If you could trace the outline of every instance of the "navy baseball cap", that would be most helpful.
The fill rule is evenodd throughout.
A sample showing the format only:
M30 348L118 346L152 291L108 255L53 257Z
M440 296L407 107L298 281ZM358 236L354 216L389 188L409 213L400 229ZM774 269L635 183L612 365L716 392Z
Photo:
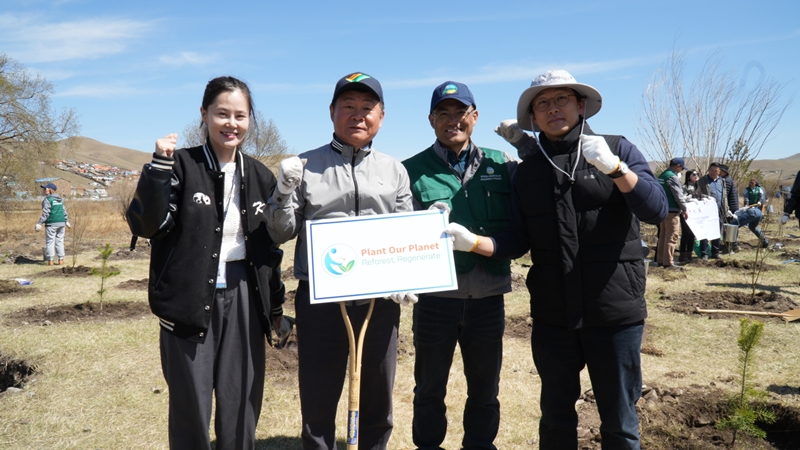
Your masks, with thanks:
M683 168L686 168L686 166L683 158L673 158L670 163L670 165L679 165Z
M45 185L41 185L40 187L46 189L57 190L57 186L56 185L52 183L49 183Z
M378 98L381 103L384 103L382 88L378 80L371 76L362 72L356 72L345 76L338 81L335 88L332 101L331 103L334 104L339 96L344 92L355 89L360 90L365 90L374 93Z
M468 87L464 84L452 81L446 81L434 89L432 96L430 110L432 113L436 106L442 101L448 99L455 99L467 106L476 105L474 98Z

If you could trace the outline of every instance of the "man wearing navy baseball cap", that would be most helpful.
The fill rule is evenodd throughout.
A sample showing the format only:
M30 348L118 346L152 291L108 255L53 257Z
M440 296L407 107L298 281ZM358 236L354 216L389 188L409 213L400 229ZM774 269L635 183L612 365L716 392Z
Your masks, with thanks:
M669 167L658 176L658 180L665 192L668 203L668 213L666 218L660 223L656 259L658 265L668 269L677 267L674 263L673 254L678 241L680 226L680 217L683 216L684 220L688 217L681 180L679 175L685 167L684 158L673 158L669 163ZM683 253L680 258L684 258Z
M473 253L455 252L454 256L459 290L421 294L413 315L415 355L415 377L413 429L413 442L420 450L441 448L447 429L445 397L450 369L456 344L460 346L469 392L464 411L462 449L494 449L500 416L498 396L504 326L504 294L511 291L510 259L493 259ZM446 81L433 90L428 118L436 136L433 145L403 162L409 174L415 209L439 208L449 211L449 219L485 234L497 233L506 226L509 207L511 183L518 162L506 153L479 147L472 142L471 136L479 115L474 97L466 85L453 81Z
M294 271L298 284L295 300L298 347L298 374L302 420L302 445L304 449L336 450L336 413L344 383L349 352L348 334L337 303L310 304L308 255L304 224L310 220L405 212L413 209L406 170L399 161L374 149L373 142L381 127L384 116L383 90L377 79L363 72L355 72L341 78L336 84L329 109L333 127L332 141L320 147L283 160L280 164L277 185L270 200L267 218L269 234L276 243L284 243L296 237ZM392 398L397 359L397 340L401 305L407 305L418 300L414 293L392 293L391 301L376 298L371 318L367 319L371 299L344 302L356 337L368 319L361 363L358 447L368 449L386 449L393 429Z

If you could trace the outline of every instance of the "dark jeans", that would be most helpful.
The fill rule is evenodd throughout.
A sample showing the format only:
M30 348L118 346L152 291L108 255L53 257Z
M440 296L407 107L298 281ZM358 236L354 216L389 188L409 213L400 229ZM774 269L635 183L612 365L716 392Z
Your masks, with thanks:
M692 258L692 254L694 250L694 243L695 239L694 235L692 231L689 227L682 215L680 219L681 225L681 237L679 246L680 258L683 260L689 260Z
M588 328L569 330L565 327L539 324L534 320L532 332L532 347L534 362L542 382L541 392L540 449L577 449L577 431L578 419L575 404L581 394L580 371L587 366L601 421L600 429L603 449L640 449L638 420L635 405L641 395L642 380L640 358L641 343L644 327L643 321L632 325Z
M338 303L310 304L309 282L301 280L298 284L296 296L296 322L298 342L298 371L302 424L303 449L326 450L336 449L335 436L337 406L343 389L348 366L349 345L348 336ZM389 299L376 299L375 307L364 338L362 353L358 448L362 450L386 450L393 428L392 397L397 359L397 333L400 315L400 306ZM347 311L357 340L369 308L367 304L359 306L348 306Z
M478 299L463 299L445 298L423 295L415 306L413 317L414 343L416 352L413 429L413 442L420 450L439 449L446 435L447 425L445 399L448 379L456 344L460 346L468 388L463 420L464 435L461 446L465 449L496 449L493 442L498 432L500 416L500 407L498 399L500 373L502 362L502 340L505 326L504 311L504 299L502 295Z

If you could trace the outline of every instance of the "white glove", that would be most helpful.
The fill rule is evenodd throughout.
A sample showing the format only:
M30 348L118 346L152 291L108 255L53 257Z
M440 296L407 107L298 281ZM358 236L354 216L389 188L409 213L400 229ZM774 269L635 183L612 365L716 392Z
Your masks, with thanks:
M449 215L450 209L447 203L437 201L432 204L428 209L429 210L440 210Z
M471 252L476 248L479 241L479 237L458 223L453 222L448 224L444 231L444 233L448 234L453 244L453 248L458 251Z
M35 226L35 231L40 231L42 227L40 223L37 223Z
M726 213L726 218L728 219L732 219L736 217L734 213L729 210L727 210Z
M508 119L501 122L499 126L495 127L494 130L497 134L505 139L508 143L514 144L518 142L525 134L523 129L519 127L516 120L512 119Z
M71 229L71 225L67 220L66 225L66 227Z
M418 302L418 298L415 294L408 292L398 292L390 295L385 298L390 299L399 304L403 306L406 306L410 304L415 304Z
M283 160L280 164L277 186L278 191L285 195L289 195L299 186L302 181L304 162L297 156L293 156Z
M620 164L620 160L618 156L613 154L607 144L604 138L600 136L588 135L580 135L582 142L582 151L585 159L603 173L608 175L618 170Z
M781 217L780 222L783 225L787 223L790 217L790 215L789 214L785 214Z

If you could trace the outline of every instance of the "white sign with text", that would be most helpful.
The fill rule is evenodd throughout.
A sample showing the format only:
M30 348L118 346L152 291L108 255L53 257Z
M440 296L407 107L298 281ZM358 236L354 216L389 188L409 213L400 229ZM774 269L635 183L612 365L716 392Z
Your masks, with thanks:
M458 289L451 242L443 231L449 219L442 211L437 210L306 221L306 229L309 269L309 281L311 304L383 297L396 292L407 292L420 293L444 291Z
M711 240L721 238L720 229L719 210L715 199L711 198L704 198L704 199L687 203L687 210L688 218L686 222L698 240L706 239Z

